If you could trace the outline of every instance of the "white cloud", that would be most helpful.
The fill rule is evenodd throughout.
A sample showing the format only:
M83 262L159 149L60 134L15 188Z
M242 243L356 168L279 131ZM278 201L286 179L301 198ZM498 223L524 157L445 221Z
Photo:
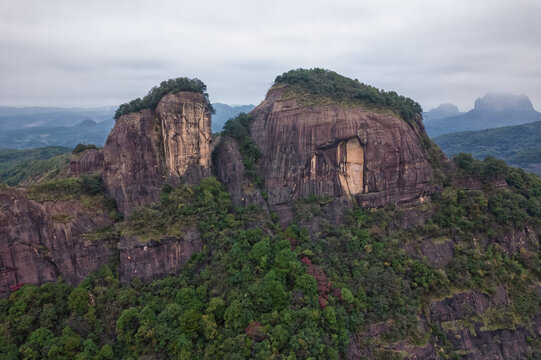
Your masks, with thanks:
M474 99L489 91L503 91L528 94L537 108L541 108L541 24L538 20L541 14L541 3L533 0L496 0L491 2L478 0L404 1L282 1L166 1L4 1L0 2L0 105L39 105L84 106L116 104L144 94L154 85L165 79L179 76L198 77L207 84L211 100L229 103L259 103L276 75L295 67L325 67L381 88L398 91L417 100L427 109L444 102L454 102L464 110L472 107Z

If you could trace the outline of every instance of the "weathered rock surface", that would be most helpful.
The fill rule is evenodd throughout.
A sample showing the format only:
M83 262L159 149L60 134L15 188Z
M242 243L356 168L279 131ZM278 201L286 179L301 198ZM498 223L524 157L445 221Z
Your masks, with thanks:
M157 241L153 240L149 242L143 243L138 242L137 239L123 237L120 242L118 247L120 251L120 261L119 274L121 282L126 283L137 277L143 280L149 280L157 277L169 275L178 271L190 258L193 253L203 250L203 244L197 229L186 229L183 238L169 237L165 237Z
M245 177L245 168L243 162L242 156L239 151L237 143L231 139L223 139L216 148L214 161L216 170L216 175L219 181L226 185L227 190L231 195L234 206L247 206L252 204L256 204L266 208L266 203L261 194L260 190L250 181Z
M263 153L258 163L258 172L265 182L265 189L268 194L268 203L283 219L291 216L283 205L289 204L296 199L312 195L352 198L366 208L414 201L432 192L431 180L433 173L419 142L419 136L425 135L421 121L411 126L394 116L375 113L359 107L321 106L302 107L294 100L282 100L284 89L270 89L265 100L250 113L254 118L251 128L251 135Z
M79 200L41 203L27 199L23 190L10 189L0 191L0 296L9 293L10 287L19 284L39 284L50 281L55 281L60 275L69 284L76 284L109 260L111 252L104 241L96 242L85 239L82 235L101 227L111 225L112 222L105 211L88 211Z
M175 94L168 94L162 98L156 109L156 114L161 124L166 168L168 177L174 182L182 178L189 183L198 182L202 177L210 176L211 156L211 139L212 135L210 114L206 108L203 95L187 91Z
M203 177L210 175L211 153L211 117L206 107L203 95L191 92L181 92L174 94L168 94L161 99L155 111L145 110L121 116L117 121L107 140L104 149L104 168L103 177L108 192L116 201L119 209L125 216L134 208L157 200L163 184L167 182L176 185L182 181L190 183L197 182Z
M427 238L417 242L413 242L405 243L403 246L407 254L415 258L422 259L426 259L429 264L436 267L444 267L450 263L454 258L454 243L448 239L437 239Z
M392 328L393 324L391 320L387 322L382 322L370 325L365 331L351 336L350 342L346 351L346 359L350 360L367 359L380 359L385 352L389 353L400 354L401 358L412 359L438 359L437 352L433 344L429 342L425 345L413 345L405 341L392 343L388 343L381 341L381 337ZM420 314L419 319L420 329L424 332L428 332L428 326L424 316Z
M432 303L429 309L430 321L441 324L454 351L462 355L463 359L520 359L527 358L532 349L527 340L528 336L538 337L541 333L541 314L537 314L532 320L533 325L529 330L525 327L514 327L506 328L508 324L504 324L498 329L490 330L483 326L483 322L475 321L476 317L482 316L489 307L503 309L508 303L506 291L504 286L500 286L492 297L475 290L456 294L449 298Z
M101 173L103 170L103 164L104 158L103 151L94 149L85 151L82 155L73 155L71 161L70 159L69 167L67 171L67 176L78 176L91 174L96 173Z
M109 135L103 151L104 155L104 166L103 179L108 192L116 201L118 209L125 215L133 208L156 200L159 196L165 177L165 162L162 142L160 138L161 128L157 118L149 109L120 117Z

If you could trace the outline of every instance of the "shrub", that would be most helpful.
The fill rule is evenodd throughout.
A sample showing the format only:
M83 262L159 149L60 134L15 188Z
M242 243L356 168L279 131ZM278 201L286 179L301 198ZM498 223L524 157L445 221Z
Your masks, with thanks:
M139 98L133 100L128 103L121 104L116 111L114 115L115 121L123 115L149 108L151 109L155 109L162 97L168 94L184 91L200 93L204 96L206 107L209 112L214 113L214 110L210 102L208 94L206 91L206 86L199 78L191 79L184 77L180 77L175 79L171 79L164 81L158 86L153 87L143 99Z
M394 91L386 92L360 82L356 79L351 79L329 70L318 68L311 69L301 69L291 70L276 77L274 85L282 84L286 84L306 92L313 95L327 98L338 101L356 101L390 109L407 122L414 122L416 116L420 116L422 112L422 108L418 103L411 99L398 94Z
M94 150L98 149L98 147L96 145L92 144L79 144L73 149L72 154L79 154L87 150L95 149Z

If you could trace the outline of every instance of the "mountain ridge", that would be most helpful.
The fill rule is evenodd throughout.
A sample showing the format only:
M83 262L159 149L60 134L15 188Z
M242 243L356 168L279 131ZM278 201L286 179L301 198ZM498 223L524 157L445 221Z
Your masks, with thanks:
M10 297L0 299L0 357L28 356L34 358L230 358L353 359L410 358L519 359L541 355L541 295L540 280L541 179L491 157L482 162L462 153L450 161L425 133L420 106L411 99L365 85L325 69L296 69L281 75L256 109L227 121L221 134L212 135L210 113L203 94L196 92L167 92L153 106L120 115L103 149L79 145L66 169L51 180L16 189L0 184L0 293Z
M450 117L434 118L428 118L425 125L428 134L432 137L454 132L480 130L505 126L517 125L541 120L541 113L535 111L531 102L526 95L514 95L502 93L488 93L483 97L478 98L475 102L474 109L462 114L456 115Z

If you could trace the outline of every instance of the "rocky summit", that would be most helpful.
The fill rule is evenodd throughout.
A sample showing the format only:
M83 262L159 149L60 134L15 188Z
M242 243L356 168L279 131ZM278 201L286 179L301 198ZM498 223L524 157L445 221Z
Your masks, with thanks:
M157 201L163 184L179 185L181 182L196 183L202 178L210 175L211 167L211 116L205 104L203 95L191 92L179 92L163 96L154 110L146 109L124 115L118 119L104 146L103 177L108 193L116 200L119 210L125 215L138 206Z
M413 100L322 69L296 69L278 76L264 99L254 110L226 121L222 133L211 134L211 105L204 84L196 79L180 78L162 82L144 97L121 105L115 115L116 122L103 148L79 144L65 169L48 170L19 187L0 186L0 358L111 358L350 359L520 359L541 357L541 262L539 238L541 227L541 179L496 159L476 160L465 153L448 160L425 133L421 107Z
M411 125L391 114L384 114L369 110L362 106L341 106L337 105L303 106L295 99L282 100L288 88L279 88L270 90L265 100L251 112L253 119L250 133L261 150L261 159L258 164L258 169L264 180L264 187L268 195L268 204L280 214L287 218L292 201L313 195L333 197L339 201L346 198L363 207L375 207L421 200L432 191L431 181L434 175L421 146L420 137L425 135L420 121Z

